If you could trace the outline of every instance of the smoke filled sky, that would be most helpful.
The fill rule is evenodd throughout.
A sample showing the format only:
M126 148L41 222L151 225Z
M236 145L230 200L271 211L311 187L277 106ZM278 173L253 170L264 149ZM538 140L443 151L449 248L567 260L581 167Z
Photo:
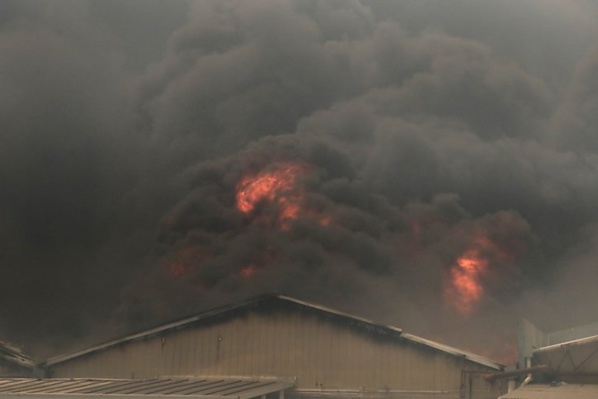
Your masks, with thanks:
M492 356L509 350L518 317L525 317L547 331L597 321L594 308L598 295L598 6L592 0L313 1L5 0L0 3L0 285L0 337L41 356L98 341L221 304L272 291L287 294L402 327L410 332Z

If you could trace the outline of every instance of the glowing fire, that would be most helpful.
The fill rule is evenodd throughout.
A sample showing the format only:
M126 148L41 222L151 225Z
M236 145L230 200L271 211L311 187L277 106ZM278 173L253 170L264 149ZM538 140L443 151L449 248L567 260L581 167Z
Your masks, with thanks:
M480 279L487 272L490 261L495 258L501 258L505 259L509 256L501 250L485 236L478 236L475 241L472 247L466 250L457 258L455 263L450 270L450 279L445 290L445 296L453 307L460 313L464 315L470 314L475 305L481 298L484 292Z
M487 268L488 262L480 253L479 248L473 248L468 250L464 253L456 260L456 264L450 269L452 287L447 290L447 295L455 307L460 313L465 314L470 313L474 305L481 297L483 293L483 288L479 281L480 276Z
M260 203L267 202L276 204L279 208L277 220L281 228L288 229L291 221L297 219L301 209L301 203L303 202L304 194L297 185L297 179L304 175L308 168L305 165L296 163L281 163L270 169L243 178L237 185L236 205L239 210L246 214L252 213Z

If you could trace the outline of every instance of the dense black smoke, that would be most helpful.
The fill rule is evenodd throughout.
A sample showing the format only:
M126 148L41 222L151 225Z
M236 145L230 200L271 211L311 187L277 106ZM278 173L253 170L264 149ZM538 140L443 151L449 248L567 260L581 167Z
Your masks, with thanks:
M598 189L598 93L597 6L589 1L470 2L322 1L207 1L105 0L40 2L4 1L0 5L0 301L0 335L43 355L263 292L281 292L400 326L409 331L478 351L509 340L517 317L524 316L548 330L594 321L591 305L597 298L591 283L595 274ZM297 164L295 180L273 199L259 201L248 213L238 209L238 192L242 179L279 170ZM488 265L477 280L484 293L466 314L455 307L450 285L459 256L479 255ZM282 221L281 214L289 203L298 208L293 217Z

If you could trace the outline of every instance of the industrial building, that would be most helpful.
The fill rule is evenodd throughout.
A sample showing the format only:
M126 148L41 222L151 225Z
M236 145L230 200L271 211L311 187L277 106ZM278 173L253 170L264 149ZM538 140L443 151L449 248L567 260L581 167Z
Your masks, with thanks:
M525 362L525 367L516 372L524 378L520 387L500 397L500 399L594 399L598 398L598 324L594 324L550 333L544 333L527 321L522 321L520 328L520 351ZM500 373L493 376L498 377Z
M504 378L489 382L484 376L502 371L502 366L485 358L409 334L400 329L281 295L267 295L205 312L201 314L69 354L48 359L43 366L51 379L125 379L130 381L167 378L196 380L201 378L260 382L269 381L278 383L275 395L294 397L351 397L495 399L507 391Z

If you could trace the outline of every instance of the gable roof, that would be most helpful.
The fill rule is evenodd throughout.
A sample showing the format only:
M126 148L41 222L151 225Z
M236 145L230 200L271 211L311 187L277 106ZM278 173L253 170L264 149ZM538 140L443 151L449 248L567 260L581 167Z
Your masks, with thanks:
M400 328L382 324L357 316L283 295L276 294L260 296L241 302L220 307L189 317L173 322L164 324L154 328L111 341L76 352L50 358L43 364L50 366L76 358L102 351L131 342L143 340L181 329L225 319L255 309L283 307L290 307L313 313L341 323L348 327L360 330L369 334L395 339L405 340L411 343L435 350L476 363L495 370L502 370L503 366L484 357L403 332Z

